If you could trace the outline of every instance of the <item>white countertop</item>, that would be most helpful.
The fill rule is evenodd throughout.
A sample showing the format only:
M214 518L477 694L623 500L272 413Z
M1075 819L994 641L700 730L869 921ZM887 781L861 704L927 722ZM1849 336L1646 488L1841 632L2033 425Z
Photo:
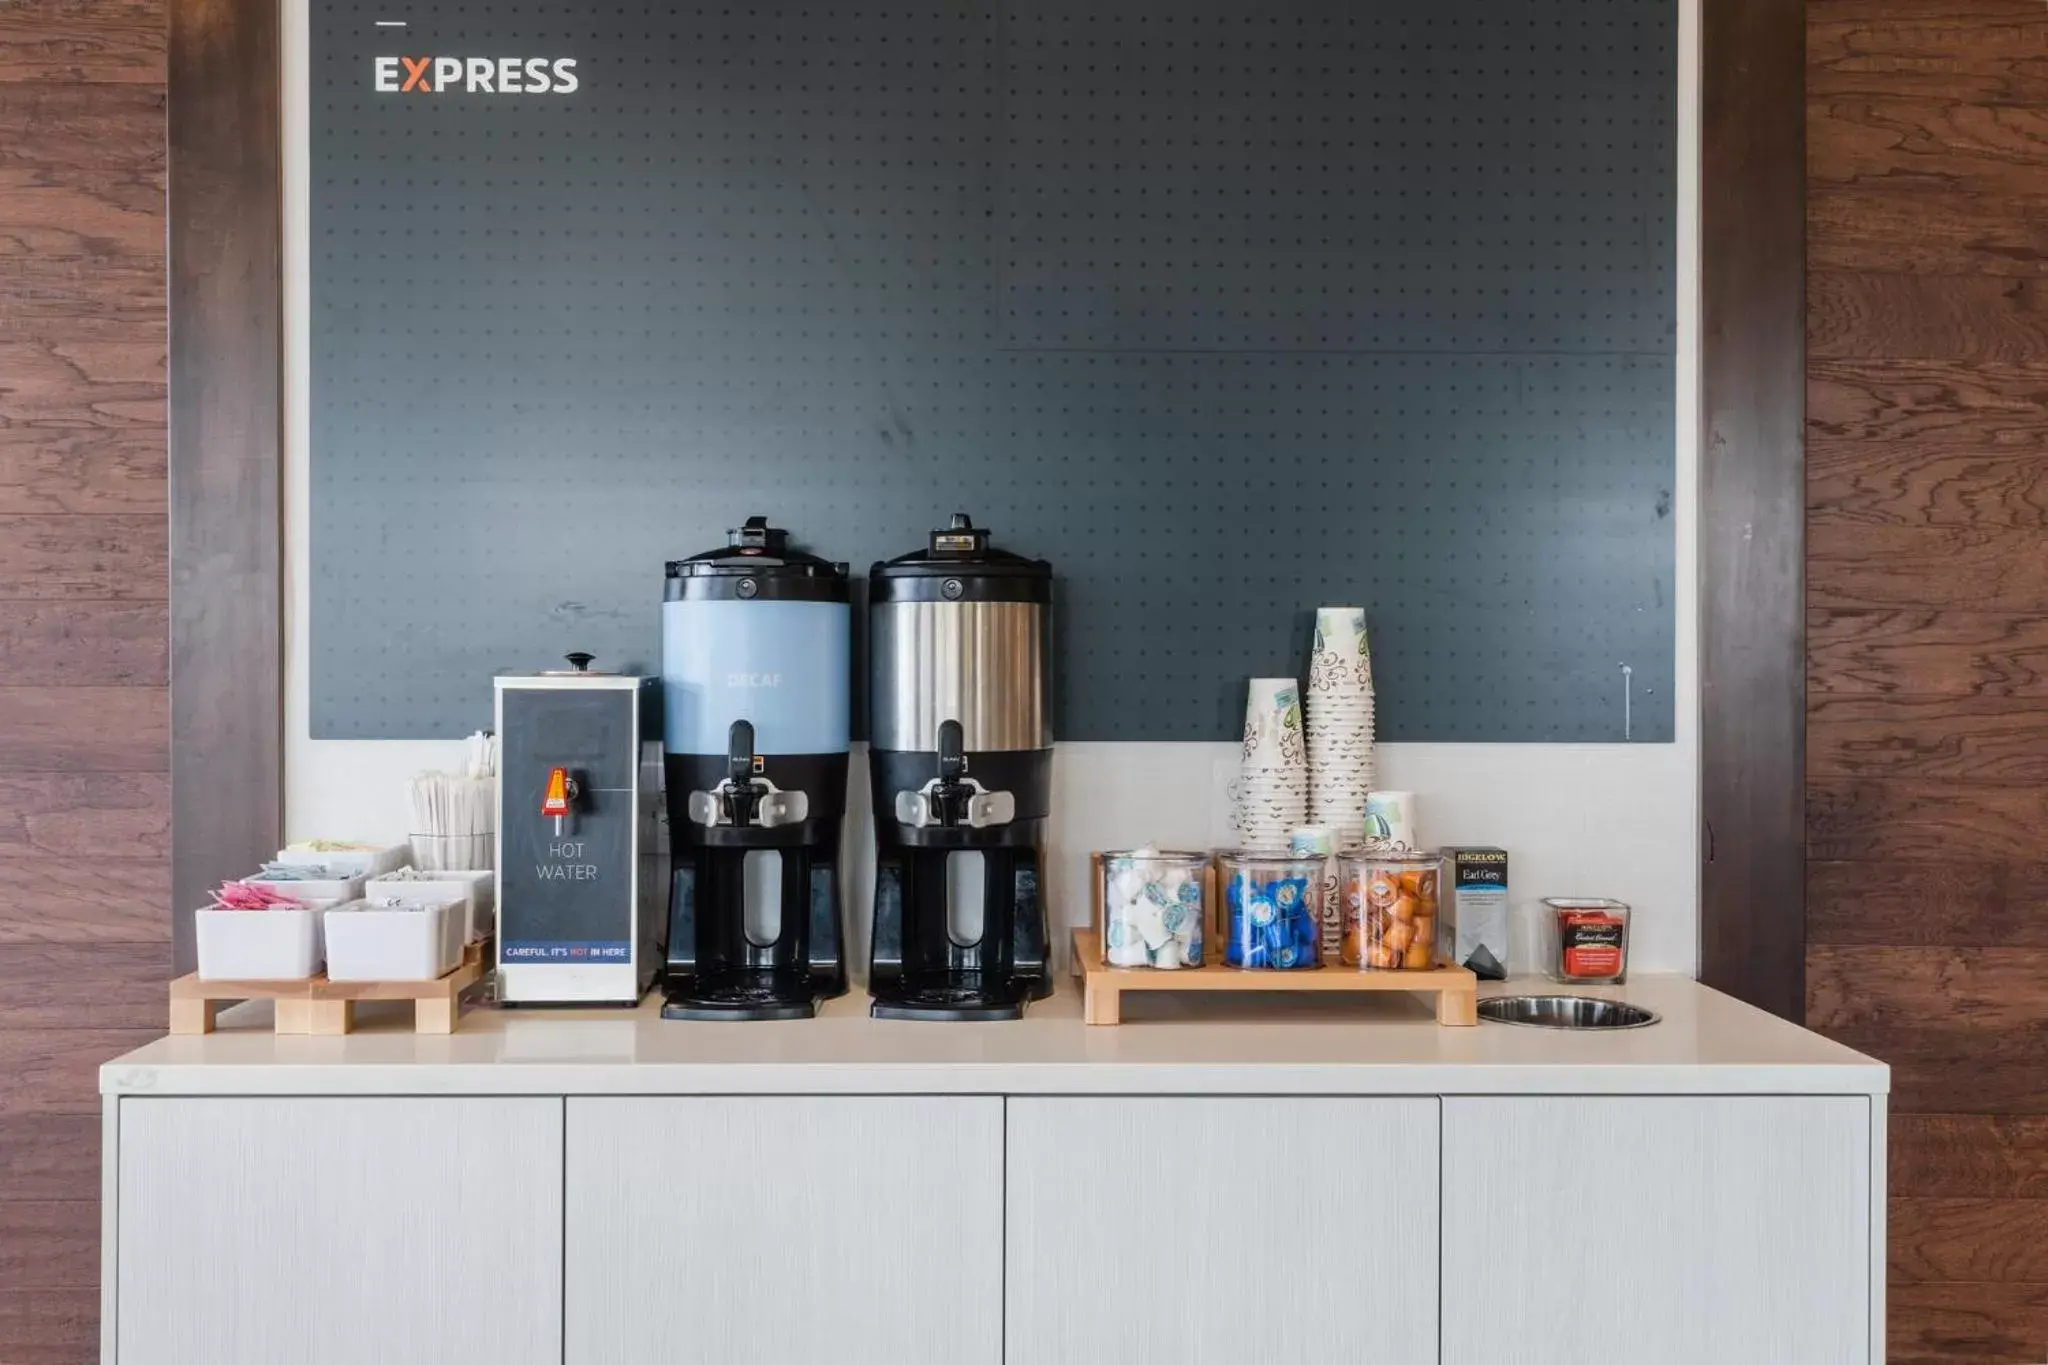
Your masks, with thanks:
M1881 1063L1680 977L1649 976L1620 987L1573 990L1631 1000L1663 1015L1656 1026L1610 1033L1572 1033L1490 1024L1464 1028L1437 1026L1425 997L1125 996L1123 1025L1088 1027L1081 1022L1079 987L1063 980L1056 996L1033 1005L1022 1022L973 1024L872 1021L861 991L831 1002L812 1021L733 1024L662 1021L657 998L624 1011L471 1010L448 1036L414 1035L401 1017L362 1007L357 1031L344 1037L275 1037L262 1004L227 1012L214 1035L163 1038L102 1066L101 1091L109 1095L767 1094L871 1093L1098 1094L1886 1094L1890 1070ZM1532 979L1484 987L1481 994L1560 989Z

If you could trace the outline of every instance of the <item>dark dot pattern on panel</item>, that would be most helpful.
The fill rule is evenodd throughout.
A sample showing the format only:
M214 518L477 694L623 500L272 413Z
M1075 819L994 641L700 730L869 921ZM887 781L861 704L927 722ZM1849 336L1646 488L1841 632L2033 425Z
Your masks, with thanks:
M1316 603L1368 608L1384 739L1643 742L1673 735L1676 7L1672 0L1077 0L1003 7L845 4L314 3L312 33L312 703L316 737L452 737L489 722L490 678L586 648L611 667L658 667L662 562L723 543L725 528L759 512L855 569L911 549L956 509L994 526L999 545L1051 559L1059 575L1057 731L1071 740L1219 740L1238 733L1245 677L1300 670ZM378 57L575 58L575 92L377 91Z

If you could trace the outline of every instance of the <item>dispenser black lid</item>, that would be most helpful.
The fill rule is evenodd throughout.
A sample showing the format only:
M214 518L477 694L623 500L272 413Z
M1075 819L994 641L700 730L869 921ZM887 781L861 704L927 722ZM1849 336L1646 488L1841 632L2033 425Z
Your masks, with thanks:
M870 601L992 601L1051 602L1052 565L991 546L988 529L976 527L965 513L954 514L948 527L932 530L926 548L874 565L870 572Z
M769 525L766 516L752 516L740 527L729 530L727 546L667 563L664 600L711 600L716 599L848 602L849 598L849 566L791 549L789 532Z

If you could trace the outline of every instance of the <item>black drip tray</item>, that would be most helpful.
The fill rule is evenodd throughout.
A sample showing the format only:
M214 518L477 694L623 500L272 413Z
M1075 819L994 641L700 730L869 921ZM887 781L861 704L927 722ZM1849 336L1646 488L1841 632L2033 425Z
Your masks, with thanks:
M700 984L693 994L695 998L710 1003L741 1004L755 1004L786 1001L786 992L777 985L759 981L722 981Z
M810 1018L815 1014L818 992L808 973L785 969L719 971L670 981L666 987L663 1018L705 1020L761 1020Z
M980 988L965 986L932 985L912 988L898 994L898 999L905 1003L930 1006L972 1006L996 1003L1013 1003L1014 999L1006 1001Z
M888 1019L922 1019L952 1021L995 1021L1021 1018L1029 995L1029 983L1019 978L991 978L979 972L903 979L877 989L871 1008L872 1017Z

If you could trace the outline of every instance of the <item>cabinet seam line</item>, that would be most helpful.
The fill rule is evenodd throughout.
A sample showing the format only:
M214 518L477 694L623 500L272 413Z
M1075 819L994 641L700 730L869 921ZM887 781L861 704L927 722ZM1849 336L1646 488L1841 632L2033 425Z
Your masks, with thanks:
M1007 1310L1008 1304L1007 1239L1009 1216L1008 1196L1010 1188L1007 1145L1009 1096L1004 1094L1001 1098L1000 1121L1000 1188L1001 1208L999 1254L999 1343L998 1360L1001 1365L1007 1365Z
M568 1205L568 1097L563 1095L560 1099L560 1139L558 1168L560 1173L560 1224L559 1243L561 1247L558 1298L559 1362L563 1365L568 1365L567 1344L567 1264L568 1256L567 1227Z

